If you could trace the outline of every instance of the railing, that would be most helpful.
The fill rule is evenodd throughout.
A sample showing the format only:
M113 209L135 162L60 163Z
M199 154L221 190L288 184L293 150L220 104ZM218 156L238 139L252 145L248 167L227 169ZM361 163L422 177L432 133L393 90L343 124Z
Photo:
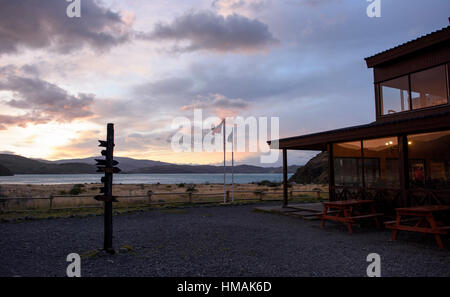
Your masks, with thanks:
M395 208L401 207L438 204L439 205L450 205L450 190L446 189L436 189L414 188L408 189L404 194L400 189L384 188L369 188L345 186L335 186L333 189L333 200L349 200L353 199L374 200L378 209L383 212L388 213L393 212Z
M172 192L150 192L146 195L137 195L115 196L119 201L119 205L124 203L126 207L129 201L133 202L137 204L149 207L153 206L201 204L244 202L259 202L282 201L283 192L255 190L251 191L235 190L233 194L239 194L236 196L242 196L242 194L251 194L250 198L235 197L232 202L232 192L228 191L219 193ZM96 195L51 195L48 197L12 197L0 198L0 212L31 211L36 211L37 209L58 210L93 208L99 208L103 207L103 202L97 201L92 198ZM325 192L318 190L288 190L289 200L300 199L309 199L313 198L320 199L327 199ZM70 202L80 199L85 199L88 205L81 205L65 207L55 207L55 201L62 200L73 200ZM156 199L164 196L177 196L185 199L168 201ZM27 202L38 202L41 201L48 201L45 205L33 203L27 206ZM268 198L271 196L279 196L279 198ZM304 195L294 195L301 192ZM304 194L313 194L307 196Z

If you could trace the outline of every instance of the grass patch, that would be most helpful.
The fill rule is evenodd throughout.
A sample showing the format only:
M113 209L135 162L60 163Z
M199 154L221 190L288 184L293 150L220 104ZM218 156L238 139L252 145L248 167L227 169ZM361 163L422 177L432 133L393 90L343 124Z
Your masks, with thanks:
M87 259L95 257L100 253L100 250L92 250L88 251L80 255L81 259Z
M45 210L18 211L4 212L0 212L0 222L9 222L18 223L30 220L38 220L64 218L80 218L94 216L99 216L103 215L103 207L97 208L81 208ZM154 205L150 206L145 204L129 206L113 207L114 215L121 215L134 214L140 212L145 212L155 210L162 211L169 214L185 214L190 211L184 207L192 207L204 205L217 206L223 201L202 201L202 203L188 204L190 203L170 203L162 205ZM310 203L327 201L327 198L318 198L315 196L297 196L289 200L289 204L298 203ZM233 205L246 205L266 203L276 203L276 201L258 201L257 199L249 200L238 200ZM205 216L211 216L211 214L202 214ZM282 203L280 199L278 203Z

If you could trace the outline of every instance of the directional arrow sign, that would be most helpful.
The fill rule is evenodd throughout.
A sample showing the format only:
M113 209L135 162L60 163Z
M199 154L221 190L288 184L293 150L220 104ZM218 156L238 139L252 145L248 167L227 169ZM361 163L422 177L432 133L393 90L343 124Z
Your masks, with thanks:
M120 173L121 171L121 169L116 167L96 167L98 168L97 172L114 173Z

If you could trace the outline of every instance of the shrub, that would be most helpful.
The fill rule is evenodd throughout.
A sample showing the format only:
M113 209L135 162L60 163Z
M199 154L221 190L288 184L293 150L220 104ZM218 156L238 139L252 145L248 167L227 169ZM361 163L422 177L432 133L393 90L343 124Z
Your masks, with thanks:
M281 186L282 183L278 182L274 182L267 180L263 180L263 181L256 183L260 186L277 187Z
M77 184L72 187L72 188L69 192L70 195L78 195L84 192L85 192L84 187L84 185L78 184Z
M197 190L195 185L189 185L186 190L186 192L191 192L189 193L198 192L198 190Z

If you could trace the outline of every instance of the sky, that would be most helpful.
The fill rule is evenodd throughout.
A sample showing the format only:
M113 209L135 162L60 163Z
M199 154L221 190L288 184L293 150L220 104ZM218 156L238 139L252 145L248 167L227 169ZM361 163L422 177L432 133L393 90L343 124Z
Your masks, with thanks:
M64 0L0 0L0 152L51 160L99 156L98 139L105 139L106 123L114 123L116 132L116 155L183 164L218 164L224 159L221 152L175 152L171 146L171 139L181 129L173 125L173 120L178 117L193 119L194 109L202 108L204 116L230 116L279 118L280 137L288 137L372 122L375 116L372 70L367 68L364 58L447 26L449 22L450 0L381 0L381 17L369 18L365 12L370 2L363 0L139 0L80 0L81 17L69 18L66 13L69 3ZM237 163L259 165L261 152L242 152L235 155ZM304 164L316 152L289 152L289 164Z

